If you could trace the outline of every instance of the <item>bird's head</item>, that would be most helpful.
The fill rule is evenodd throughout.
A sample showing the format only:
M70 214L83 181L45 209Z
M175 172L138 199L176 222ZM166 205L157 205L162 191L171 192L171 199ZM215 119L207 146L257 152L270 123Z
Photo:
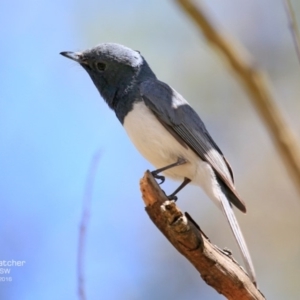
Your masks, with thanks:
M149 69L147 73L152 73L144 59L139 52L118 44L112 43L103 43L91 49L86 50L82 52L61 52L62 55L77 62L87 71L101 95L111 108L114 108L114 100L117 96L127 92L134 87L135 84L139 75L144 68Z

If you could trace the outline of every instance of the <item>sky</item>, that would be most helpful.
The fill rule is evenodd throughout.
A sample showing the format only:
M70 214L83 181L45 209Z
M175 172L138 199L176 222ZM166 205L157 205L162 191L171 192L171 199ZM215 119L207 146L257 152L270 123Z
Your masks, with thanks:
M77 51L92 47L102 42L116 42L140 51L160 79L168 83L183 95L201 116L212 136L230 161L234 171L238 190L247 203L248 215L237 214L254 260L260 289L270 299L295 299L299 293L300 259L299 222L299 197L265 128L246 95L222 58L207 43L185 14L171 1L116 0L112 1L31 1L4 1L0 3L0 198L1 211L0 224L0 261L8 260L25 261L22 266L9 268L9 275L0 274L0 299L10 300L53 299L77 299L77 260L79 227L83 203L91 162L96 153L100 153L92 189L90 214L85 243L84 269L87 299L224 299L205 284L190 264L173 249L151 222L145 212L138 182L145 170L153 168L134 148L118 120L102 99L85 71L74 62L59 55L60 51ZM219 29L241 42L269 79L276 102L298 139L300 139L299 99L300 93L300 65L295 53L282 1L254 1L248 2L216 0L203 2L207 13ZM222 215L198 187L188 186L179 195L179 208L194 213L193 217L214 243L221 247L231 248L240 262L238 251L229 229ZM172 192L178 184L168 180L163 186L165 192ZM300 5L293 1L296 16L300 22Z

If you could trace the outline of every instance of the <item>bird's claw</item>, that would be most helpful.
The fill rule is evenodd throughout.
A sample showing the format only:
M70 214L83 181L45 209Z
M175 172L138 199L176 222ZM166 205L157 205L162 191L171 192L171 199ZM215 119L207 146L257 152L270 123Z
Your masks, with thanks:
M156 174L156 172L151 172L154 178L162 181L158 184L160 185L164 183L165 179L165 177L160 175Z
M166 197L170 200L173 200L175 203L178 199L179 198L175 195L171 195L173 194L170 195Z

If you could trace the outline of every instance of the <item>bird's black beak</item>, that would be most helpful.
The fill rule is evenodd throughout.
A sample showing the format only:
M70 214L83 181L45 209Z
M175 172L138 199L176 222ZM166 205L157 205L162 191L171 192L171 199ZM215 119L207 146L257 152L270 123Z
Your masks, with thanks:
M82 60L82 54L79 52L74 52L64 51L66 52L61 52L60 54L79 63L80 63L84 62Z

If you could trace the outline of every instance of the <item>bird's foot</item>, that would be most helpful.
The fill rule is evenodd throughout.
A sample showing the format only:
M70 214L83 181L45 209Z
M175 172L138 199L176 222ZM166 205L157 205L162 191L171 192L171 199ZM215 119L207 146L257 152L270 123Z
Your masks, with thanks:
M178 197L176 195L172 194L166 197L170 200L173 200L175 203L178 199Z
M158 175L156 171L152 171L154 172L151 172L152 176L156 179L160 180L162 181L158 184L160 185L164 183L165 179L165 177L161 175Z
M151 173L155 179L159 179L162 181L159 183L160 185L165 181L165 177L163 176L157 175L160 173L174 167L187 163L187 160L183 158L179 157L177 161L177 162L174 163L166 166L162 168L152 171Z

